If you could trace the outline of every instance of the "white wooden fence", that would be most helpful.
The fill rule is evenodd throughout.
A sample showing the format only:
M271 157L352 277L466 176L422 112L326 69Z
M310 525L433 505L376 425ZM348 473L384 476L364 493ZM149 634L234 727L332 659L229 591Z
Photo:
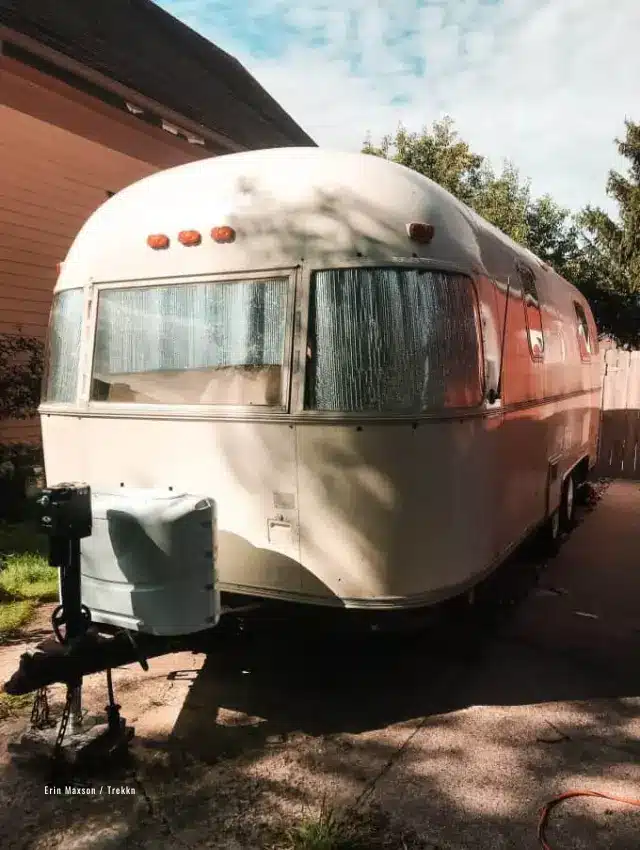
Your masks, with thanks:
M602 416L599 453L596 474L603 477L635 479L640 480L640 351L625 351L615 348L610 348L603 353L603 385Z

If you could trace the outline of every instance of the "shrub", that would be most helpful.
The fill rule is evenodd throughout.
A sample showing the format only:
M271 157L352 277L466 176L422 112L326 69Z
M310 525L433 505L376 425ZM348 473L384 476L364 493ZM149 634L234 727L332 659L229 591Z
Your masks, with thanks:
M12 522L18 522L30 518L32 510L32 504L30 498L36 481L42 477L43 471L43 459L41 446L17 442L0 445L0 518Z
M15 334L0 334L0 419L29 419L37 414L44 366L44 343L36 338L19 333ZM19 521L29 516L29 494L30 484L38 475L43 463L40 447L25 443L16 442L0 445L0 519Z
M0 419L27 419L36 415L40 397L41 384L44 368L44 343L37 338L20 334L0 334Z

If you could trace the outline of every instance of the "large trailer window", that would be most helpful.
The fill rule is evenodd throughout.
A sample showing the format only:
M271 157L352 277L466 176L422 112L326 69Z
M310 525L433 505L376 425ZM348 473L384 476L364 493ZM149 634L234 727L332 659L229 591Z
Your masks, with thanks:
M277 277L268 279L212 282L101 290L99 296L91 398L96 401L160 404L204 404L281 406L283 396L283 369L285 361L285 335L289 279Z
M315 274L311 284L309 337L305 408L327 411L415 412L475 406L482 400L480 341L476 295L472 280L462 275L407 269L376 269L360 268L323 271Z
M82 289L72 289L57 293L53 299L49 328L47 366L43 390L43 401L54 403L72 403L76 401L80 344L82 328L84 296Z

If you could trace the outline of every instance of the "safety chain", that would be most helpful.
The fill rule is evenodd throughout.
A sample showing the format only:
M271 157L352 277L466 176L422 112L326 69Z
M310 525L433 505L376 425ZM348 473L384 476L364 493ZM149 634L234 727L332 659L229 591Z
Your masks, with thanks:
M41 687L36 693L31 714L31 727L42 730L46 727L51 725L49 704L48 701L48 691L47 687Z
M67 695L61 718L54 749L53 757L56 759L61 755L62 746L71 712L74 695L74 688L70 686L67 686Z

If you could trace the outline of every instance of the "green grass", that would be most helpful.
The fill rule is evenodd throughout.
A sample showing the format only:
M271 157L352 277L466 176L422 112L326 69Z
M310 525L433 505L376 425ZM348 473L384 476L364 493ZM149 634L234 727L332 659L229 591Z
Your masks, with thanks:
M36 606L34 602L30 600L24 600L20 601L7 601L0 603L0 643L17 635L31 619L35 611Z
M38 555L20 554L6 556L4 569L0 570L0 592L7 598L14 600L55 601L58 597L58 571L48 565L47 561Z
M32 705L34 697L31 693L18 696L12 696L4 693L0 693L0 721L5 720L20 713Z
M391 824L388 816L379 807L371 806L360 809L351 808L340 811L330 807L323 802L319 813L313 816L304 817L293 827L278 829L266 843L270 850L426 850L434 847L431 843L424 840L411 830L401 830Z
M288 829L283 839L276 844L275 850L367 850L379 846L375 839L380 837L379 832L367 818L354 812L338 814L335 810L328 807L324 802L318 815L304 819L294 827Z
M47 543L46 539L27 523L15 525L0 522L0 641L13 637L29 623L39 602L54 601L58 598L58 571L49 566L45 556Z
M349 847L345 842L348 837L344 832L340 819L333 811L323 806L318 817L304 821L290 830L288 836L290 850L336 850Z

